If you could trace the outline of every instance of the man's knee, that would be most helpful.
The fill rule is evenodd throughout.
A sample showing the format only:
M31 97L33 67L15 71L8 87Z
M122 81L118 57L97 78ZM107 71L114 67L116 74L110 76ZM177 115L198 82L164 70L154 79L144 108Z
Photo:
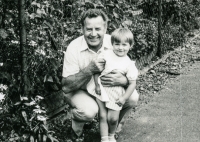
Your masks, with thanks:
M77 121L83 121L87 122L88 121L92 121L96 115L98 111L98 109L96 110L93 109L85 110L75 108L73 109L72 110L72 119L76 120Z
M93 107L95 108L91 108L85 111L84 114L86 118L86 120L91 121L92 121L98 112L98 107Z
M139 95L136 91L136 93L134 92L127 101L129 107L133 107L132 108L137 106L138 101L139 99Z
M80 90L78 91L76 91L71 100L75 104L76 108L73 111L74 117L80 120L87 121L91 121L95 116L98 112L98 106L96 102L86 91Z

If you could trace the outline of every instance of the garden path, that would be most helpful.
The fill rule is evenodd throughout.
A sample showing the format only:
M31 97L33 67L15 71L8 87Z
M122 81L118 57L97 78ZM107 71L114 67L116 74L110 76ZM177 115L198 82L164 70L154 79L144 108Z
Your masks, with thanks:
M200 102L199 104L200 96L200 62L197 61L189 67L185 68L182 74L176 78L169 81L163 89L156 94L150 102L137 110L133 116L133 118L129 118L126 122L125 126L124 126L119 138L117 142L200 142L200 134L199 136L200 130Z

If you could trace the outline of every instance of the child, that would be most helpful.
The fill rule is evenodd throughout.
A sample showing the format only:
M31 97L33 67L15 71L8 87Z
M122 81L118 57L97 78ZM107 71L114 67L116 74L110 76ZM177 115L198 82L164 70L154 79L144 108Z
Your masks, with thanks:
M137 75L138 75L138 71L135 65L135 62L130 60L130 59L127 55L128 51L132 48L134 40L133 39L133 35L129 29L123 28L119 28L114 31L111 36L111 42L113 46L113 50L105 50L104 52L100 53L99 57L104 58L106 62L105 67L106 68L102 71L101 75L97 74L94 75L94 81L93 79L87 84L87 88L88 92L97 98L96 100L99 106L100 110L100 126L101 142L116 142L115 138L114 137L115 131L118 124L119 113L122 108L123 105L130 96L135 91ZM111 71L115 70L119 70L123 75L124 73L129 81L129 84L126 90L126 92L123 87L119 86L109 87L104 87L102 86L100 81L100 77L111 72Z

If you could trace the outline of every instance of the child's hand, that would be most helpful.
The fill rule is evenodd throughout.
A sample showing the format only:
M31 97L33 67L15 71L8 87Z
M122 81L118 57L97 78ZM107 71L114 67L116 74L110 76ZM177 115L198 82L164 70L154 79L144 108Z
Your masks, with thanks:
M101 91L100 86L96 86L95 89L96 94L101 95Z
M123 106L126 100L125 99L121 97L120 99L119 97L118 101L117 99L115 103L119 105L119 106Z

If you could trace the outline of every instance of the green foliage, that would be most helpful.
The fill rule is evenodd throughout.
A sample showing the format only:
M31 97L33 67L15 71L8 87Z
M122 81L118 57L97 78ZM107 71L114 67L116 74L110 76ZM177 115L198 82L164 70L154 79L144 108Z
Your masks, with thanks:
M30 101L32 102L38 96L45 97L61 89L62 68L63 56L68 44L74 39L82 34L81 27L79 23L81 13L87 9L92 8L96 8L104 10L109 17L108 28L109 35L115 29L119 27L127 27L133 32L135 43L134 47L129 53L130 59L137 59L147 55L157 48L157 38L158 34L157 30L158 22L157 20L158 6L157 0L130 1L128 0L107 0L101 1L91 0L91 2L83 2L79 0L74 1L70 0L59 0L55 1L47 0L30 0L26 1L25 23L26 27L27 37L26 49L25 53L27 61L27 67L25 71L28 77L27 86L29 95L27 100L20 96L22 90L20 85L23 85L21 74L21 54L19 42L18 2L11 0L0 0L0 73L0 84L7 85L8 89L0 91L0 99L1 97L0 112L1 116L6 116L1 118L0 126L1 130L12 131L12 137L22 138L24 134L29 136L25 138L30 140L30 136L37 137L39 132L44 132L46 136L50 136L44 126L43 122L37 119L38 114L34 112L36 105L30 105ZM175 0L163 0L163 25L162 34L163 39L162 43L165 51L172 49L181 44L184 40L184 36L185 32L199 27L194 17L200 16L200 2L195 0L191 3ZM11 123L16 124L12 127ZM17 103L19 105L13 105Z
M131 59L138 59L143 56L146 55L147 55L155 48L156 48L158 32L157 31L157 22L152 20L145 19L141 19L141 17L137 18L135 18L132 24L130 29L132 30L135 38L135 44L132 50L128 52Z
M163 0L162 3L162 46L164 53L168 50L171 50L180 45L184 42L185 38L185 33L188 31L199 28L199 25L196 17L198 16L198 12L200 9L198 6L200 2L196 1L189 2L182 0ZM137 6L143 10L143 16L148 19L157 18L158 16L158 1L156 0L144 0L143 3ZM155 48L156 44L154 44Z
M0 124L1 130L5 130L4 131L0 133L4 133L8 136L4 137L0 137L1 142L2 141L14 141L19 140L17 141L25 142L35 140L42 141L42 139L46 139L57 140L51 136L52 132L48 131L48 130L45 123L44 123L47 119L46 112L44 108L41 108L39 104L43 97L39 96L36 96L33 100L33 98L29 99L26 97L21 97L20 95L20 101L19 101L14 104L12 102L9 98L5 92L1 93L0 94L0 111L1 115L0 120ZM9 92L9 88L4 85L1 85L1 91L8 90ZM7 131L7 132L11 131L11 133L5 133Z
M181 25L184 29L188 31L193 29L195 28L199 28L195 19L195 16L197 16L197 11L199 11L199 6L198 8L195 4L199 3L198 2L194 4L190 4L183 0L163 0L162 3L162 16L163 26L167 25L167 23L169 23L175 25ZM156 0L144 0L144 2L138 7L141 8L142 8L144 13L145 17L152 17L157 18L158 16L158 1Z
M183 27L179 26L173 26L169 24L168 23L164 29L163 28L162 35L163 33L162 42L164 44L162 44L165 51L170 50L172 50L177 47L181 45L185 40L185 29L184 31Z

